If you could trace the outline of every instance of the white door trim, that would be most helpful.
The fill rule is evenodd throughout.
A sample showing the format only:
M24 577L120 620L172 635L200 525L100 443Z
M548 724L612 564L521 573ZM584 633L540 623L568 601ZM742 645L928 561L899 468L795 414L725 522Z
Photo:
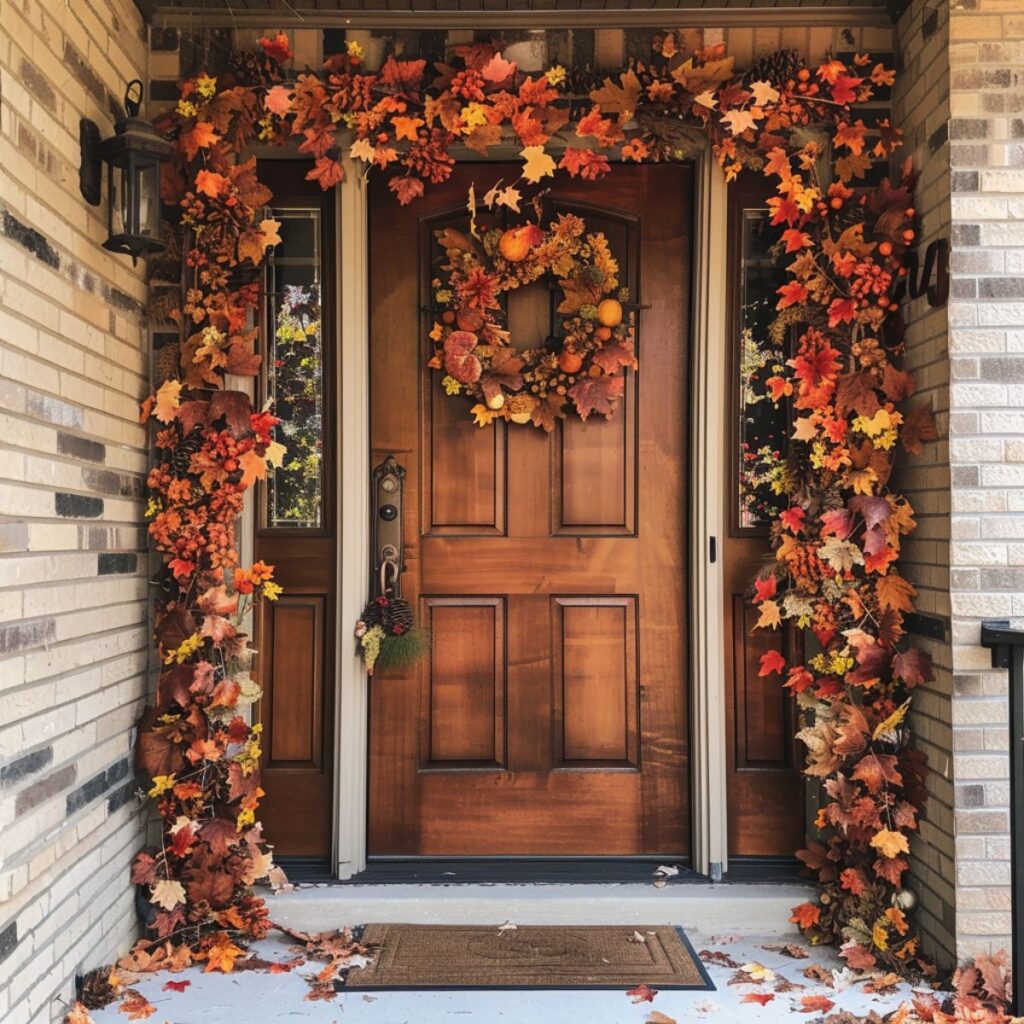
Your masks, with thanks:
M701 500L692 501L691 534L691 717L693 820L692 856L694 869L718 881L727 868L726 682L724 668L724 607L721 551L725 533L724 508L726 423L723 415L724 375L728 366L726 330L727 318L728 186L708 149L697 163L694 228L692 395L693 406L690 495ZM717 549L717 558L711 562L712 547Z
M712 537L720 548L724 533L725 425L722 410L726 356L727 187L709 150L696 163L694 234L692 395L695 408L692 425L690 494L704 499L693 504L690 533L692 575L691 614L692 848L694 870L715 878L725 871L727 850L722 561L709 562ZM334 863L338 878L348 878L365 868L368 767L368 680L352 638L352 629L362 610L370 574L368 211L363 167L346 160L346 177L338 187L337 219L339 326L336 393L338 397L338 594L335 756L336 775Z
M336 240L339 252L337 289L339 317L336 393L338 406L337 469L338 490L337 563L338 620L336 626L335 819L334 866L338 878L348 878L365 868L368 770L368 679L362 659L357 654L352 631L364 608L370 572L369 476L370 472L369 400L369 349L367 192L362 164L345 160L345 176L337 190Z

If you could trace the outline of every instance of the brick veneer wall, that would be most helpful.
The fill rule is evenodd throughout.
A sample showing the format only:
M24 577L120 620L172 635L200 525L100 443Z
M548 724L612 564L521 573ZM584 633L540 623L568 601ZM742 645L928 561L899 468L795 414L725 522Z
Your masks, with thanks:
M1024 619L1024 261L1024 11L1019 0L953 0L950 13L951 116L949 124L952 201L953 297L949 308L951 369L949 441L952 482L951 596L954 685L953 716L957 866L957 949L961 956L1009 944L1009 809L1006 674L990 670L989 654L978 646L981 619Z
M78 193L79 118L90 117L107 136L127 78L146 75L147 51L140 15L129 0L76 0L72 3L0 0L0 386L0 1018L7 1024L50 1020L66 1011L76 971L111 958L135 937L135 922L128 863L140 842L142 823L131 770L132 733L146 690L148 648L146 560L140 498L147 461L145 430L138 425L137 402L148 388L148 352L140 315L146 294L142 267L104 250L105 214L88 206Z
M948 965L955 958L954 793L951 769L952 745L952 660L949 645L949 460L946 440L926 445L922 456L898 461L894 483L905 492L915 509L918 528L905 544L903 570L918 590L917 609L946 634L943 641L917 636L911 638L933 656L937 680L915 691L913 720L916 742L927 753L929 803L918 838L912 843L912 887L920 901L920 919L928 953ZM949 116L948 9L919 1L912 3L897 25L898 76L893 99L893 121L904 130L904 148L895 152L894 172L908 155L920 174L915 202L921 228L917 251L922 257L929 243L950 233L948 120ZM905 301L904 312L908 325L905 367L914 374L919 391L914 400L932 408L941 437L946 436L949 404L948 315L946 307L931 308L925 296Z

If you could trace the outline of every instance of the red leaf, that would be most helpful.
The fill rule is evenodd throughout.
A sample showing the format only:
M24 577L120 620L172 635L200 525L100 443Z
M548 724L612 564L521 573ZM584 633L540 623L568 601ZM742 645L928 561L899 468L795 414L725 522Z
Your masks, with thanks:
M627 990L626 994L631 997L633 1003L638 1003L646 1001L653 1002L654 997L658 994L658 990L652 989L648 984L644 983L632 989Z
M265 54L269 57L279 62L284 62L291 59L293 55L288 38L283 32L279 32L274 38L261 37L259 43Z
M864 782L870 793L875 794L881 791L885 784L897 786L902 785L902 777L897 767L897 759L894 755L886 754L869 753L857 763L851 774L851 778Z
M916 686L935 680L931 657L924 652L917 648L910 648L898 654L893 658L892 667L894 675L903 680L908 686Z
M424 193L424 182L418 178L408 176L396 177L391 178L388 183L388 187L396 196L402 206L407 205L415 199L421 197Z
M933 441L938 437L938 433L931 410L926 406L920 405L911 409L904 415L904 419L900 434L901 441L906 451L913 455L919 455L923 450L923 442Z
M763 1006L775 999L774 993L769 993L751 992L744 995L740 1000L741 1003L756 1003Z
M805 302L808 297L808 290L804 285L797 281L791 281L777 289L777 293L781 296L777 304L777 309L784 309Z
M770 675L774 673L780 673L786 668L786 661L783 655L777 650L770 650L761 655L758 677L762 677Z
M177 981L169 980L163 987L163 991L172 991L180 993L185 991L190 986L191 982L188 980Z
M803 1013L818 1012L826 1012L833 1008L834 1002L824 995L814 994L809 995L803 995L801 998L801 1006L799 1012Z

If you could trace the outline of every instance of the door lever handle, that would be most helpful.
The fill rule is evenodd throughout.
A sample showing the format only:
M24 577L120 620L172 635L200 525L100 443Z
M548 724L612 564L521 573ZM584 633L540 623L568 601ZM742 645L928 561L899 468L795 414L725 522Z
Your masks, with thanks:
M406 470L397 461L394 454L390 454L372 470L372 545L373 557L371 586L378 597L383 595L401 597L401 575L404 570L403 511L402 499Z

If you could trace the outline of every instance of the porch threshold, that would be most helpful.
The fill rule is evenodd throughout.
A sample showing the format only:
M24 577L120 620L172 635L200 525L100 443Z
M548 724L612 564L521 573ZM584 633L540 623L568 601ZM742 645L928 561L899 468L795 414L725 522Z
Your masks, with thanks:
M796 932L788 922L792 907L808 897L810 886L791 884L749 884L707 883L657 888L649 882L637 882L412 884L309 885L266 898L272 921L303 931L319 931L374 922L458 924L624 924L635 923L675 925L711 934L728 932L740 935L776 935Z

